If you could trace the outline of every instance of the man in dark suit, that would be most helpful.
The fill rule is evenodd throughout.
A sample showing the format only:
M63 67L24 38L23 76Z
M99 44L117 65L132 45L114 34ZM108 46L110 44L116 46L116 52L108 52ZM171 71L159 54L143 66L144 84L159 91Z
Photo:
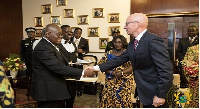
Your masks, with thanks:
M72 30L69 25L63 25L61 26L63 38L61 41L61 42L64 47L63 47L60 49L62 52L65 58L66 57L68 60L66 61L70 62L75 63L77 62L77 51L75 43L71 41L70 40L72 36ZM77 82L73 80L68 80L66 81L68 88L69 86L69 93L70 91L71 98L66 100L65 107L68 108L73 108L74 100L76 96L77 84ZM75 68L78 66L75 64L71 64L73 65L69 65ZM63 49L64 48L66 49Z
M188 48L195 45L199 44L198 28L197 27L192 25L193 26L189 26L188 29L188 37L180 39L177 49L177 55L178 59L179 63L178 61L178 67L180 72L181 86L179 87L185 88L183 87L188 87L189 82L188 81L185 76L184 72L183 71L181 62L184 58Z
M122 55L117 57L98 66L91 67L91 69L96 70L107 71L116 67L128 61L131 61L134 74L134 78L136 83L137 88L137 92L140 100L143 105L143 107L147 107L151 108L156 107L167 107L166 96L168 92L168 91L172 85L173 74L172 63L170 60L166 45L165 44L164 40L158 36L147 31L148 21L148 19L146 15L141 13L134 13L136 14L132 14L127 18L125 27L123 28L127 30L127 34L133 36L134 40L130 42L127 49Z
M86 55L89 51L89 47L88 42L85 38L81 37L82 33L82 29L80 28L76 28L74 31L74 37L71 38L71 41L75 43L77 48L78 56L78 58L83 60L83 57L85 53ZM83 87L83 82L79 81L78 81L78 91L77 95L80 96L82 95ZM81 65L79 66L78 67L78 68L83 69L83 66Z
M49 24L48 26L47 24L45 31L45 35L38 43L34 49L33 54L33 73L32 78L31 95L34 100L38 101L38 107L41 108L48 108L50 107L55 108L59 108L64 106L65 99L68 99L72 96L70 96L68 88L66 84L66 80L65 76L70 77L72 77L76 79L80 79L82 76L85 77L90 77L94 75L94 72L93 72L89 69L82 70L82 69L73 68L69 66L66 57L63 56L62 51L59 47L63 47L62 45L58 47L59 44L61 44L62 35L62 31L60 27L54 24Z
M198 27L197 29L197 27L192 25L193 26L189 26L188 29L188 37L180 39L177 50L177 54L179 61L182 61L183 60L185 55L187 51L187 48L195 45L199 44Z

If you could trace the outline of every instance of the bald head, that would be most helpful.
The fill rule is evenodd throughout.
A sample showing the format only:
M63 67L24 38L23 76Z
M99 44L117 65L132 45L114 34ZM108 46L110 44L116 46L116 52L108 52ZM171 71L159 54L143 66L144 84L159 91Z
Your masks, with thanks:
M140 23L142 27L143 27L147 28L148 24L148 19L146 15L142 13L135 13L133 14L132 14L129 16L131 20L132 18L132 21L136 21Z
M146 15L142 13L133 13L135 14L131 14L130 17L129 15L126 21L126 26L125 24L124 29L126 29L128 35L130 35L134 37L136 37L147 28L148 24L148 19Z
M54 24L48 24L45 29L45 36L47 39L48 40L55 45L57 45L61 43L61 40L63 36L62 35L62 31L60 27Z

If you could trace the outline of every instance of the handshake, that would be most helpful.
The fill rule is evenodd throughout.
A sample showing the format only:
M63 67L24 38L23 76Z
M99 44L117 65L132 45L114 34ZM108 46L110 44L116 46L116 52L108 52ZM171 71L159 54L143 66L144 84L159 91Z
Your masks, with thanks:
M98 70L96 70L92 67L94 66L88 66L90 67L86 67L84 70L84 73L83 77L92 77L98 73Z

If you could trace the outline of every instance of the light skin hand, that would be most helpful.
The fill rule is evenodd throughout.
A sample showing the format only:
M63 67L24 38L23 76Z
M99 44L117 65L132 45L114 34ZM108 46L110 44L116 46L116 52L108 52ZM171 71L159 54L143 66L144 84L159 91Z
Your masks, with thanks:
M86 67L84 70L84 74L83 77L93 77L96 73L94 69L95 68L88 66L90 67Z
M163 105L165 103L165 99L163 98L159 98L156 96L154 96L153 100L153 104L151 105L154 105L156 107Z

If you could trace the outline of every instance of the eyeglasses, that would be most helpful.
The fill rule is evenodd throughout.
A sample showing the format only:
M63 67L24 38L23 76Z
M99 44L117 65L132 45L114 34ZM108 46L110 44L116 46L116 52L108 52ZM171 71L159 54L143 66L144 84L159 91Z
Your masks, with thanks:
M59 33L52 32L48 32L51 33L55 33L57 35L55 36L62 37L62 33L58 32Z
M127 22L126 21L125 26L128 26L128 24L137 22L138 24L138 21L134 21L132 22Z

